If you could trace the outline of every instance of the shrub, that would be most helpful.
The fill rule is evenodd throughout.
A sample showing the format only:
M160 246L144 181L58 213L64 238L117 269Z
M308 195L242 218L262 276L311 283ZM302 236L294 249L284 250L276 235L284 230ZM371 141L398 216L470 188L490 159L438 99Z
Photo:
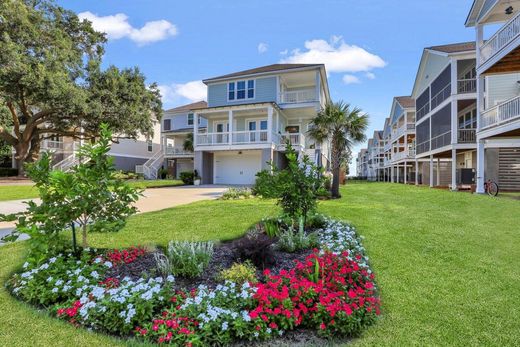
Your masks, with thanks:
M189 277L196 277L201 275L204 269L208 264L212 257L214 244L211 241L205 242L170 241L167 250L166 254L168 258L174 275Z
M18 169L12 168L8 168L0 167L0 177L6 177L17 176L18 174Z
M252 189L252 193L255 195L263 197L261 198L272 199L279 197L279 175L271 163L272 168L269 170L262 170L256 174L256 179L254 187Z
M294 232L292 228L283 232L279 235L279 239L276 245L278 249L287 252L292 253L300 250L312 248L318 246L318 236L316 233L312 233L306 234L304 231L300 230L298 232Z
M252 190L246 187L242 187L244 188L230 188L226 191L222 195L221 199L226 200L230 200L247 199L251 197L252 197Z
M179 175L180 179L182 180L184 184L189 185L193 185L195 176L196 175L192 172L181 172Z
M250 283L254 283L257 281L256 274L256 268L250 261L246 261L242 263L234 263L230 268L222 270L218 275L218 279L224 281L228 281L236 283L241 285L247 282Z
M274 263L274 256L272 248L273 240L259 229L255 228L247 233L245 237L237 241L237 250L239 258L243 261L250 260L256 266L260 268L264 268Z
M279 235L281 226L281 221L276 219L263 219L261 223L262 226L267 236L271 238L277 237Z

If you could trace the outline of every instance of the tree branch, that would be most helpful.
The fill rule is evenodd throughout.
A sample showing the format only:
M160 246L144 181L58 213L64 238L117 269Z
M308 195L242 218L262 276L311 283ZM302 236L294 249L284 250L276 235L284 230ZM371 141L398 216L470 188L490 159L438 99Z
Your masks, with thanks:
M20 138L21 138L20 127L20 125L17 113L12 102L8 102L7 105L8 109L10 110L14 126L14 131L17 137Z
M2 126L0 126L0 138L9 144L9 145L14 146L17 144L18 140L17 138L16 138L12 135L10 133L7 129Z

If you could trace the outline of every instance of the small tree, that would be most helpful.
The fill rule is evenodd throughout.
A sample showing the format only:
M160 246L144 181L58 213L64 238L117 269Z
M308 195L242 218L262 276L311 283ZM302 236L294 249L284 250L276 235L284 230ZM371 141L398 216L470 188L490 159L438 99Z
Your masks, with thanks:
M40 160L27 166L28 175L35 183L42 203L38 204L33 201L28 202L28 209L19 215L15 232L8 237L5 241L15 241L22 232L30 235L32 245L31 249L36 261L44 254L55 251L61 247L59 235L64 230L77 226L82 230L82 247L88 247L87 236L88 231L114 232L121 229L125 224L126 218L135 213L136 209L132 204L139 198L139 192L117 177L112 158L107 155L110 148L112 136L106 125L102 125L99 141L93 144L87 144L80 149L79 155L82 160L71 172L52 171L50 155L45 153Z
M304 155L299 158L297 153L288 142L286 155L288 164L287 168L280 170L271 162L271 173L264 171L258 174L262 185L266 187L260 187L258 180L254 190L257 193L266 192L267 197L273 197L278 200L278 204L283 210L285 215L294 220L298 220L302 218L305 224L308 215L316 210L317 204L317 191L324 186L325 179L321 173L322 170L311 162L308 156Z

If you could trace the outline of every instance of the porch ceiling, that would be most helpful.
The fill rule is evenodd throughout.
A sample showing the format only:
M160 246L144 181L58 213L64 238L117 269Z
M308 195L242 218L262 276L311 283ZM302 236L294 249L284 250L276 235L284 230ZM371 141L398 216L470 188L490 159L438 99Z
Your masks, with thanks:
M504 22L509 20L513 16L519 12L520 8L520 0L500 0L494 7L487 17L485 22L487 23L500 22ZM505 10L511 6L513 7L513 14L509 15L505 13Z
M488 74L499 74L516 72L520 72L520 46L519 46L487 70L483 73ZM519 6L520 9L520 3Z
M310 87L315 86L316 78L316 71L313 70L309 71L305 71L286 73L281 75L281 79L282 83L284 83L290 88Z

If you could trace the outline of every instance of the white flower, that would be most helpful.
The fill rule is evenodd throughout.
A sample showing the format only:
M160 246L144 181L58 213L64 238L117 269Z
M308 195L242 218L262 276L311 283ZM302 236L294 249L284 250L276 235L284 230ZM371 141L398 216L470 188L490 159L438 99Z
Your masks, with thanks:
M60 290L59 289L55 287L55 288L52 289L52 293L56 293Z
M53 279L53 278L51 275L48 279L47 277L47 282L50 283Z
M113 266L113 264L111 262L107 261L103 264L107 267L110 268L114 267Z
M222 324L221 329L222 331L226 331L228 328L228 322L224 321Z
M29 265L28 261L27 263L26 261L23 265L23 268L26 269Z
M56 257L53 257L49 259L49 263L51 263L51 264L55 262L57 259Z

